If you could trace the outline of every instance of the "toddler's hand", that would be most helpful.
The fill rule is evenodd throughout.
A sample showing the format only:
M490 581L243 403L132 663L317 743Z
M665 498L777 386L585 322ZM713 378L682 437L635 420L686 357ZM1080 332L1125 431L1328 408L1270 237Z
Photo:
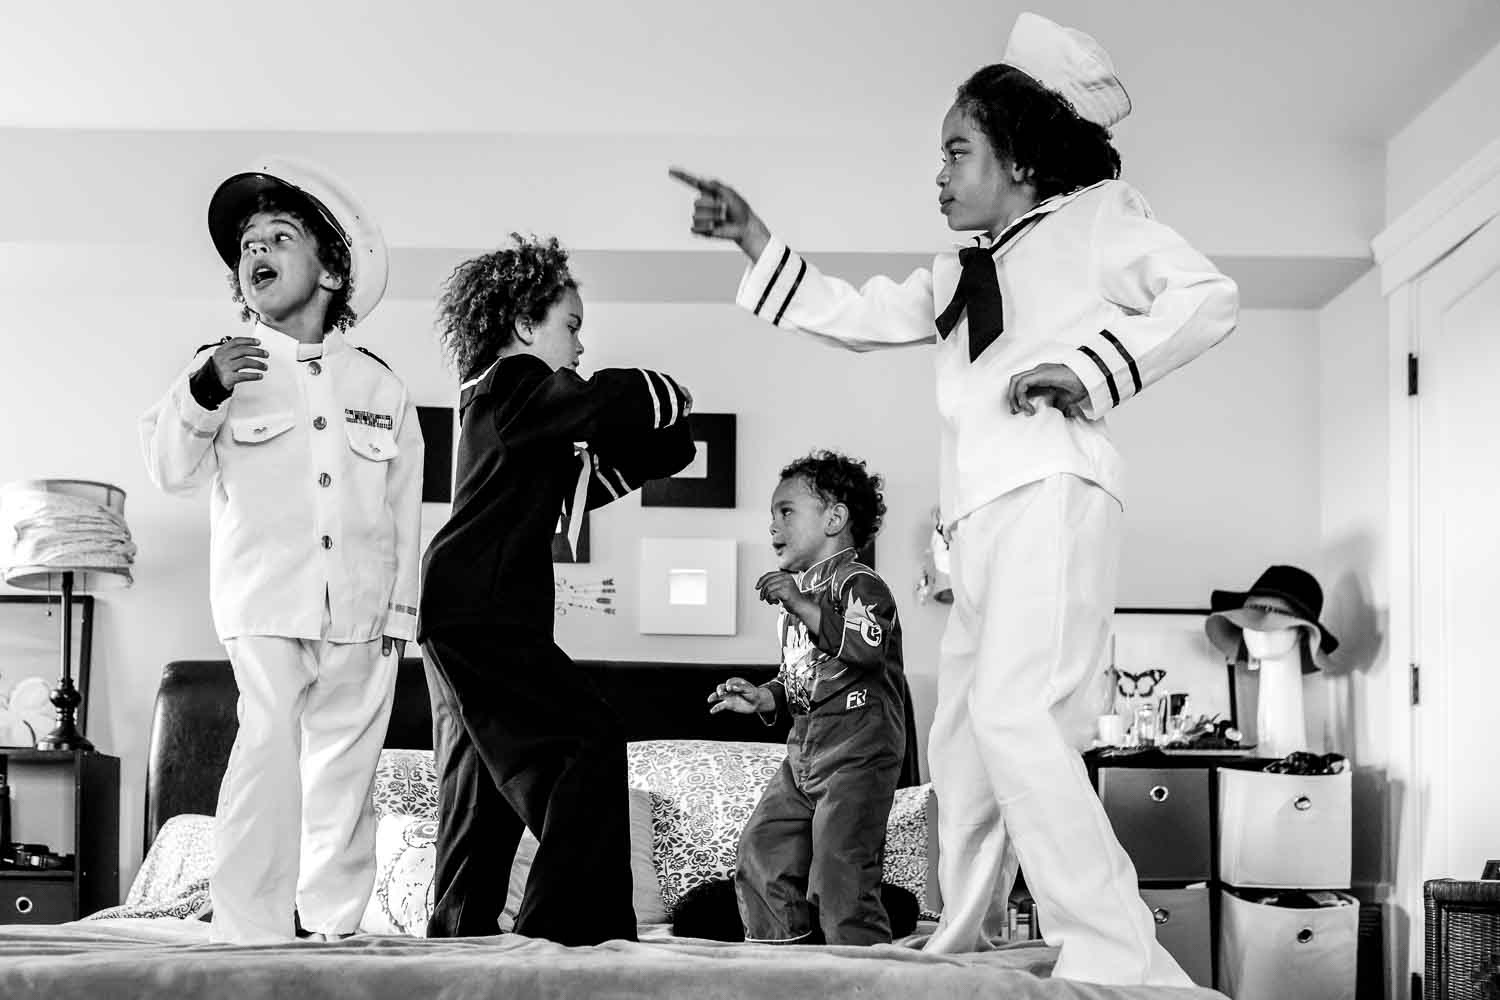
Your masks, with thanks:
M797 584L795 575L786 571L776 570L765 574L757 580L755 586L762 600L770 604L779 604L790 611L806 600Z
M394 647L394 649L398 660L403 656L406 644L406 640L389 636L382 636L382 656L390 655Z
M757 712L764 713L775 710L775 697L768 689L754 685L742 678L733 677L718 685L708 699L711 705L710 713L715 714L724 711L732 711L744 714Z
M245 381L263 379L267 364L259 359L269 357L268 352L259 346L259 340L251 337L234 337L225 342L214 351L211 359L220 384L227 390L231 390L235 384Z

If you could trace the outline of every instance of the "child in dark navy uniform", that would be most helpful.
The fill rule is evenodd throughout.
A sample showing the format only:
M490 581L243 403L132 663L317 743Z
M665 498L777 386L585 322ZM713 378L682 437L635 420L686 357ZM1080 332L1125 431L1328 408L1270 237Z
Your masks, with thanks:
M586 379L577 374L584 307L558 242L513 237L513 245L460 265L449 279L439 309L443 344L461 377L460 436L453 512L425 554L418 630L432 699L439 788L439 826L430 937L494 935L505 901L508 875L524 826L540 841L514 931L575 946L636 937L630 866L625 742L619 720L553 638L554 580L550 545L560 518L576 527L584 510L612 502L652 478L670 476L690 463L695 452L687 420L692 397L668 376L640 369L604 369Z
M756 582L762 599L780 606L781 669L776 678L762 687L732 677L711 694L712 712L791 713L787 759L764 793L741 836L735 882L747 940L780 943L876 944L891 941L890 922L879 891L887 823L905 752L904 683L900 628L894 600L884 581L854 556L876 533L885 512L880 477L867 474L863 462L822 451L785 467L772 499L771 538L780 568Z

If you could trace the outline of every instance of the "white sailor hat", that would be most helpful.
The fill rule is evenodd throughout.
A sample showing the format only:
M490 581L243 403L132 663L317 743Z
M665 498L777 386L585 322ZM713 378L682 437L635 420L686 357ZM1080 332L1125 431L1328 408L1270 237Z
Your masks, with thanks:
M1030 12L1022 12L1015 22L1001 62L1021 70L1070 103L1079 116L1107 129L1124 119L1131 110L1130 98L1115 73L1109 56L1097 41L1083 32L1061 26L1046 18Z
M348 304L356 322L365 318L382 299L388 280L388 250L378 224L347 186L321 167L304 161L277 157L261 159L246 171L230 177L221 183L211 198L208 213L210 235L219 254L229 268L236 269L240 255L238 225L258 195L275 190L291 191L306 200L349 248L351 293Z

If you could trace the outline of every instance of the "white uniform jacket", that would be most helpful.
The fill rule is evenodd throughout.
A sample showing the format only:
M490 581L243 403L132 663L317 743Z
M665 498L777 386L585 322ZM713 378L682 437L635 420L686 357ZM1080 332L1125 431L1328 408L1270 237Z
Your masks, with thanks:
M202 349L165 395L140 421L141 437L150 479L167 493L187 493L211 486L210 597L216 629L221 639L255 634L361 643L385 635L411 640L415 633L419 578L423 443L416 411L402 382L379 360L349 345L337 330L320 345L307 345L259 324L253 332L270 355L264 379L237 383L230 398L211 411L195 401L187 381L217 345ZM324 634L325 593L331 624Z
M961 273L957 250L938 254L931 269L919 269L902 282L876 276L860 288L823 274L775 237L743 276L736 299L741 306L782 328L797 329L858 351L936 342L937 402L942 421L940 498L944 520L951 523L1013 489L1058 473L1072 473L1094 482L1123 502L1123 463L1105 428L1104 414L1227 336L1235 327L1238 304L1237 286L1171 229L1155 221L1141 195L1122 181L1106 181L1043 202L1016 222L993 254L1003 304L1004 332L972 363L969 356L967 315L941 340L934 319L951 301ZM1084 419L1069 419L1047 406L1031 417L1011 414L1007 394L1011 376L1046 362L1064 364L1077 374L1089 392Z

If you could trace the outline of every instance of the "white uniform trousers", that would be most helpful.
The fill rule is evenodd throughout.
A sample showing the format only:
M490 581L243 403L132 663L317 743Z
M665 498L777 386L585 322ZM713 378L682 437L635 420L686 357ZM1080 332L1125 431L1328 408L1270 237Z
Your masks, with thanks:
M926 949L946 953L983 950L999 932L1018 866L1024 871L1046 941L1060 949L1054 976L1111 984L1192 985L1173 958L1156 942L1153 917L1139 895L1135 868L1115 837L1080 759L1107 699L1104 676L1123 518L1117 500L1097 485L1072 475L1055 475L1006 493L958 522L953 539L951 576L954 600L940 650L937 706L929 740L929 763L938 801L942 919Z
M348 643L254 635L225 641L239 690L238 732L219 793L214 832L215 864L211 880L213 941L255 944L294 938L294 907L307 931L330 934L355 932L374 885L376 823L371 792L391 711L398 660L395 651L382 656L382 640Z

